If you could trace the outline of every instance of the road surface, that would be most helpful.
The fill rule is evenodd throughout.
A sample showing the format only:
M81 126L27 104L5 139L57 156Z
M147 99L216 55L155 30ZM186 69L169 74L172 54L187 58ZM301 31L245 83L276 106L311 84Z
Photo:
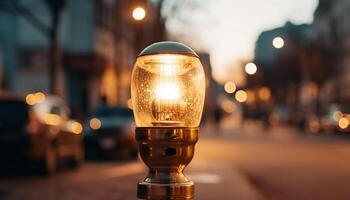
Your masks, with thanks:
M242 200L308 200L312 199L323 200L348 200L350 196L350 140L312 136L306 136L292 129L281 127L274 128L270 130L264 130L258 127L234 128L226 128L220 132L208 128L203 131L196 149L195 157L186 171L186 175L196 182L196 199L203 200L210 200L214 199L227 200L237 199ZM136 199L136 183L146 175L146 169L142 162L137 161L109 162L87 162L80 169L72 171L68 170L62 170L49 177L31 175L2 177L0 181L0 199L65 199L69 200L82 199L110 199L117 200Z

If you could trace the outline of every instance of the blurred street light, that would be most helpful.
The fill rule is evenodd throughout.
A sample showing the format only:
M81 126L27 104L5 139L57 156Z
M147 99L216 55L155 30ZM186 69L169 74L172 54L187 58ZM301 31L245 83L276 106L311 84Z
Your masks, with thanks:
M248 63L247 65L246 63L245 69L246 73L250 75L251 75L255 74L257 70L257 66L253 63Z
M273 46L278 49L282 48L284 46L284 42L283 38L279 37L275 37L272 42Z
M232 113L234 110L234 102L228 99L224 99L221 103L221 106L224 111L228 113Z
M245 102L247 99L247 94L244 90L240 90L236 92L235 97L236 100L241 103Z
M258 92L258 95L261 100L266 101L270 99L271 95L271 90L267 87L261 87Z
M226 82L224 86L225 92L229 93L230 94L234 93L236 89L236 86L234 82L233 81L229 81L227 82Z
M140 7L136 7L135 9L134 7L132 14L133 18L137 21L140 21L144 19L146 15L146 12L144 8Z
M97 118L92 118L89 122L90 128L94 130L96 130L100 128L101 126L101 121Z
M340 118L338 124L340 128L345 129L349 126L349 121L346 117L342 117L341 120Z

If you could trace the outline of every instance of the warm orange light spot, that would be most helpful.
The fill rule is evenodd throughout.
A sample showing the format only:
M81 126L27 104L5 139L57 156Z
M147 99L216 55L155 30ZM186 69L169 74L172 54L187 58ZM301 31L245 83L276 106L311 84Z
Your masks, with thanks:
M91 129L96 130L100 128L101 126L101 121L100 120L96 118L92 118L89 122L89 124L91 128Z
M34 94L36 103L40 103L44 102L46 98L45 94L41 92L38 92Z
M340 128L345 129L349 126L349 120L345 117L343 117L339 119L338 124Z
M34 94L28 94L26 97L26 103L29 105L34 105L36 102L36 98Z
M236 100L241 103L245 102L247 99L247 94L244 90L240 90L236 92L235 97Z
M221 106L224 111L228 113L232 113L234 110L234 103L230 100L226 99L222 101Z
M61 117L59 115L55 114L52 114L50 113L45 115L45 120L44 118L45 123L51 125L56 126L60 124L61 122Z
M230 94L235 92L236 88L236 86L234 82L233 81L229 81L225 83L224 88L226 92Z
M255 94L253 90L248 90L246 91L247 97L246 103L251 105L254 104L256 97L255 99Z
M138 21L143 20L145 18L146 14L146 12L144 8L140 7L136 7L133 11L132 14L133 18Z
M71 131L76 134L80 134L83 130L83 129L82 125L78 122L73 122L71 125Z
M267 87L263 87L259 89L258 95L261 100L265 101L269 100L271 96L271 92L269 88Z

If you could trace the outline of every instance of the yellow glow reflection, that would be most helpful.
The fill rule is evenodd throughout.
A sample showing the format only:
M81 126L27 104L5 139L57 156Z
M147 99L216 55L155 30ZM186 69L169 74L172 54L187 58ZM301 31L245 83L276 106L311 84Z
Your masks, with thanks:
M236 86L234 82L233 81L229 81L225 83L224 88L226 92L230 94L235 92L236 88Z

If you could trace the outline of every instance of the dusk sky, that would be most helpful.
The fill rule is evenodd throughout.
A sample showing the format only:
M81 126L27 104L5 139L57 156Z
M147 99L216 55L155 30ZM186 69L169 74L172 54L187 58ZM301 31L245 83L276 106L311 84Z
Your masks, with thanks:
M255 43L257 38L262 31L275 28L275 27L282 26L288 21L298 24L307 23L311 23L313 19L313 13L317 5L318 0L220 0L186 0L184 4L177 12L176 17L169 18L167 25L169 31L174 37L198 50L208 51L211 55L214 77L220 81L233 80L239 83L242 76L239 62L249 61L252 57ZM177 0L171 0L166 3L171 4ZM170 12L165 9L164 13Z

